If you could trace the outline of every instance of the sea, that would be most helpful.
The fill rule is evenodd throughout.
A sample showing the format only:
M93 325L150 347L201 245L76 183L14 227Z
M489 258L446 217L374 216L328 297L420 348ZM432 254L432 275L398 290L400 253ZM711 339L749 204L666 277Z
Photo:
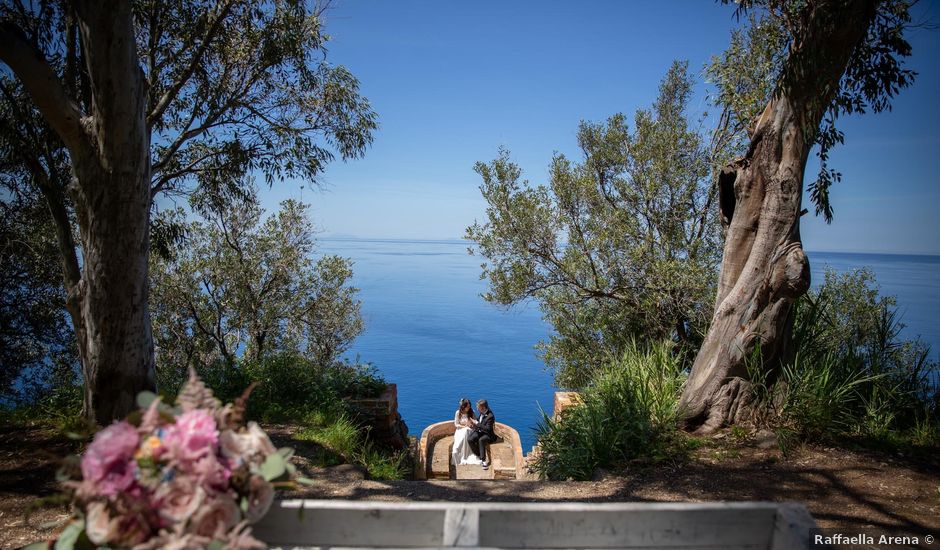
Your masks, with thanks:
M538 355L537 344L551 334L551 327L543 321L537 303L525 303L509 308L489 304L480 296L487 290L487 282L480 279L482 257L468 253L473 243L456 240L416 240L321 238L319 252L351 258L354 263L353 284L360 289L365 330L348 351L347 358L373 364L386 379L398 385L399 410L412 435L419 435L427 425L452 418L461 398L487 399L498 421L517 428L527 453L535 441L534 428L544 412L551 415L554 392L552 377ZM919 337L932 346L931 358L937 359L940 346L940 256L923 256L809 252L813 285L821 284L826 267L842 272L868 266L874 272L883 294L896 296L905 338Z

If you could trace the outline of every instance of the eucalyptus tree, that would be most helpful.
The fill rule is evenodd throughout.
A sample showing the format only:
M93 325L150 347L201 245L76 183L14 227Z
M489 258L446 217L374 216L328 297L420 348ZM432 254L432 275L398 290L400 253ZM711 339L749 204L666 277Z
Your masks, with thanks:
M737 9L759 14L759 23L777 29L777 51L767 58L773 85L762 99L760 110L747 111L755 103L737 90L738 72L752 69L740 66L740 41L712 66L723 102L740 107L735 114L750 130L747 152L723 168L717 180L720 215L726 234L714 314L680 401L686 427L707 432L748 415L749 376L745 359L759 351L771 379L788 353L795 302L810 286L809 264L801 245L800 228L804 174L809 153L818 145L823 170L809 189L817 212L832 220L828 189L840 176L827 166L828 151L844 138L834 125L839 115L889 109L891 99L912 81L915 73L903 67L902 60L912 52L902 33L910 23L909 2L902 0L745 0Z
M313 179L335 154L347 159L362 154L376 127L375 114L358 90L358 82L345 68L326 63L321 8L310 8L303 0L148 0L109 2L86 0L9 0L0 5L0 60L7 68L0 77L3 100L12 103L19 118L3 138L14 144L12 158L45 200L53 216L64 274L68 308L75 330L85 383L85 414L103 424L130 411L137 391L154 387L154 353L149 308L148 267L151 213L156 195L186 193L197 187L220 189L238 197L248 173L261 173L268 183L288 177ZM60 177L64 161L68 177Z
M556 153L551 165L549 185L530 186L505 150L491 164L478 163L475 168L482 178L481 191L487 202L486 220L467 228L467 238L477 243L478 253L485 258L482 276L490 281L485 300L506 306L534 298L555 332L541 347L559 385L578 388L588 382L593 370L611 355L617 356L634 339L659 339L673 337L681 343L695 345L708 320L720 250L720 231L713 206L716 196L711 185L712 159L720 154L714 145L686 115L693 84L685 63L674 63L660 85L659 95L651 109L636 111L631 132L626 116L618 113L602 123L582 122L577 133L583 159L578 163Z
M363 328L356 288L349 285L352 275L351 261L328 254L315 260L316 244L308 206L293 200L283 201L279 211L266 217L252 196L245 204L208 203L197 209L204 219L187 223L187 244L165 258L155 254L152 259L153 311L158 368L182 376L189 367L221 361L232 367L242 358L259 362L274 353L288 352L302 354L324 368L337 362Z

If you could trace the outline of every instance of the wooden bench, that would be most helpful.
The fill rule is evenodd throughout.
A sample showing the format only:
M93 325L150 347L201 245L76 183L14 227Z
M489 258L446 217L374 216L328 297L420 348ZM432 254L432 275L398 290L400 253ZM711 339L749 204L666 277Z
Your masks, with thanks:
M254 535L274 547L295 547L424 548L429 547L552 548L684 548L745 550L784 550L809 548L810 529L817 526L802 504L761 502L719 503L478 503L291 500L276 502L265 518L253 528Z

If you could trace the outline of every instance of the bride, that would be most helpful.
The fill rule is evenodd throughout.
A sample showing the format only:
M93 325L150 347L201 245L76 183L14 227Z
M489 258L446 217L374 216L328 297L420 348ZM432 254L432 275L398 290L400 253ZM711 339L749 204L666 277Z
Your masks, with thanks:
M451 460L454 465L481 464L479 457L472 453L470 446L467 440L469 434L476 423L471 405L469 400L465 398L460 400L459 408L456 412L454 421L456 429L455 429Z

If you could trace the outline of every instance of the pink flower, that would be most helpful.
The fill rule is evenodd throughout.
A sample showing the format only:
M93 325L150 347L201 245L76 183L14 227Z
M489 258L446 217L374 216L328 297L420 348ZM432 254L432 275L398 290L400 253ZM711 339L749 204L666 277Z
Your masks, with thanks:
M145 435L154 432L161 423L159 408L161 399L158 395L152 402L145 411L142 417L138 430L140 434Z
M133 547L133 550L203 550L211 543L211 539L207 537L203 537L190 533L184 534L178 531L161 530L159 534L147 541Z
M97 433L82 459L81 468L86 487L93 493L108 496L112 496L127 489L134 481L136 465L133 459L139 440L136 429L125 420L114 424Z
M167 427L162 442L168 453L170 458L179 462L189 462L197 460L208 454L214 454L218 438L215 420L209 412L201 409L194 409L184 413L177 418L175 423Z
M154 495L153 503L161 518L170 523L184 522L193 516L206 499L206 492L198 485L185 478L176 478L171 482L160 485Z
M267 548L266 544L256 539L252 536L250 527L248 527L247 522L243 521L237 525L229 532L227 540L225 541L227 550L263 550Z
M209 454L191 464L190 473L196 483L200 485L208 492L224 492L228 486L228 481L231 475L230 471L217 459L215 454Z
M201 507L190 523L191 527L190 531L198 535L215 538L223 538L228 531L240 521L240 510L232 497L221 493Z

